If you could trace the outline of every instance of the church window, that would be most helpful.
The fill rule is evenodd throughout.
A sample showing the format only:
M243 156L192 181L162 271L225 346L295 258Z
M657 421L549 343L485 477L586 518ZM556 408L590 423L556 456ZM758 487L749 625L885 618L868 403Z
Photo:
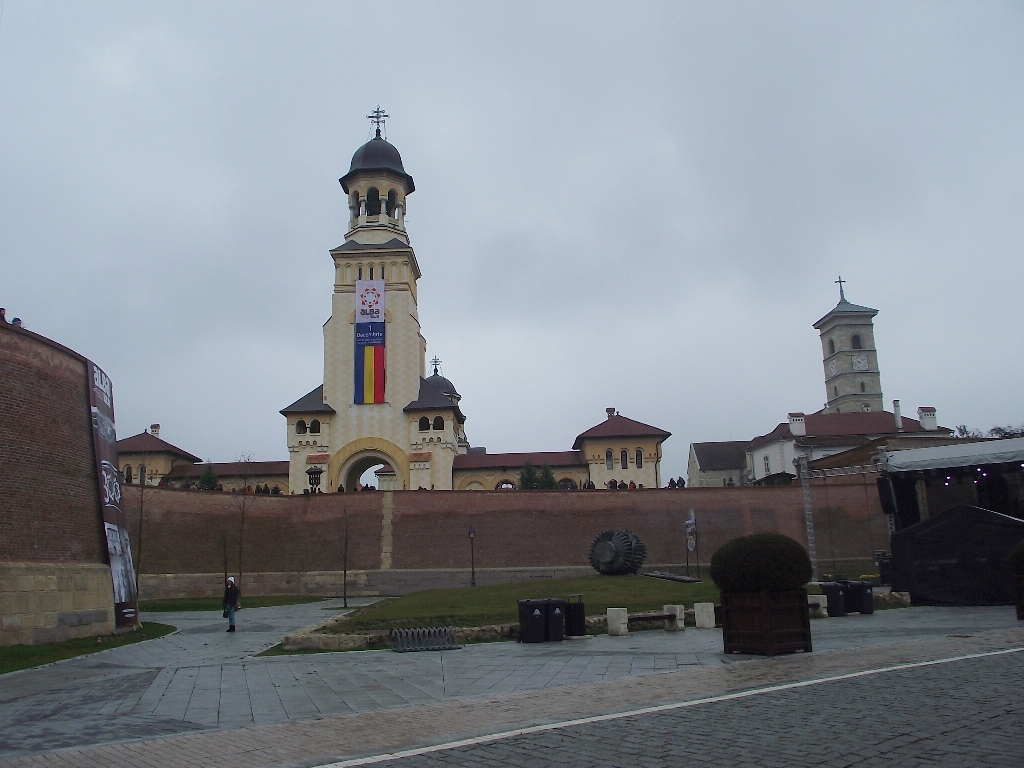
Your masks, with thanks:
M643 453L642 449L638 448L635 454L635 462L637 469L642 468L643 464Z
M305 421L300 419L296 422L295 427L296 434L306 434L307 430L307 426Z
M309 433L314 434L320 434L320 423L318 419L313 419L309 424Z
M353 210L353 216L359 216L359 195L357 191L353 191L350 196L351 202L351 206Z
M433 429L438 431L444 429L444 420L442 416L436 416L433 421Z
M623 470L628 469L628 453L626 449L622 449L620 453L620 463Z
M853 349L862 349L861 337L857 334L852 335L852 345Z
M865 393L866 391L866 386L864 382L860 382L860 389L861 393Z
M366 206L367 214L375 216L381 214L381 201L379 191L376 187L371 187L367 190L366 199Z
M612 470L614 465L613 453L610 449L606 451L605 457L606 469L608 470Z
M768 455L765 455L763 458L764 469L765 475L769 475L771 473L770 466L770 459Z
M836 349L834 341L830 339L828 343L829 349L829 354L831 355L835 354Z
M419 419L419 431L428 431L430 428L430 421L429 417L424 416Z
M834 386L834 397L838 398L838 393L837 386Z
M357 280L362 280L363 278L363 270L361 264L357 269Z
M387 195L386 210L388 216L393 217L394 219L397 205L397 193L395 189L389 190Z
M133 480L133 476L132 469L131 465L126 465L124 471L124 482L127 484L132 484Z
M368 269L368 279L373 281L374 277L374 266L370 265Z

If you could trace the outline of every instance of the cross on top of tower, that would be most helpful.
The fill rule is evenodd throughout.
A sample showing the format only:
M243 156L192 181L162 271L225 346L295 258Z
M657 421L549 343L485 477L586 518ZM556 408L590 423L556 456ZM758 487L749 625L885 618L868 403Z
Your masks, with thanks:
M430 362L434 369L433 371L434 375L438 375L439 367L442 361L435 355L435 356Z
M376 126L376 137L381 139L381 130L385 125L385 120L389 117L379 105L366 117Z
M846 281L842 279L841 275L839 275L839 279L835 282L839 285L840 289L840 299L841 301L845 300L844 290L843 289L843 285Z

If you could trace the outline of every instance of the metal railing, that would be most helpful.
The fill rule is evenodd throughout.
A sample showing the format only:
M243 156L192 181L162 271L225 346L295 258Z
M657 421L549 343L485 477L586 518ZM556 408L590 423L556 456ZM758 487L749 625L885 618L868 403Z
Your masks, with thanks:
M393 628L389 634L389 643L392 650L398 652L455 650L463 647L457 643L456 630L451 627L431 627L429 628Z

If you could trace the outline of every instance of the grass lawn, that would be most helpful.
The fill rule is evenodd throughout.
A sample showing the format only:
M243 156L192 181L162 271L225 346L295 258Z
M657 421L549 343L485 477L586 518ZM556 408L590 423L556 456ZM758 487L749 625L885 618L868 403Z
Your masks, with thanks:
M526 598L561 597L571 594L582 594L588 615L605 614L607 607L626 607L632 612L660 609L665 604L685 604L692 607L695 602L717 602L719 592L710 579L698 584L687 584L640 576L594 576L586 577L532 581L497 585L421 591L358 609L338 629L342 632L399 627L445 626L475 626L517 622L518 618L517 600Z
M146 623L138 631L115 635L75 639L63 642L38 645L24 645L0 646L0 674L41 665L61 660L160 637L173 632L176 628L170 625L155 623Z
M161 612L182 611L222 611L222 596L213 597L185 598L173 598L154 600L144 600L139 602L139 611ZM319 602L328 599L321 596L295 595L269 596L248 596L242 595L241 601L243 608L269 607Z

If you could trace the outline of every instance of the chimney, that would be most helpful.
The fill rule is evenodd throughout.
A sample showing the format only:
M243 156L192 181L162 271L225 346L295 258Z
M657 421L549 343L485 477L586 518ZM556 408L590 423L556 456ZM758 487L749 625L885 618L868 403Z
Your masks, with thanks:
M616 409L613 407L608 407L610 408L606 408L607 419L608 418L609 419L616 415Z
M937 430L937 424L936 409L933 407L919 407L917 412L918 414L918 419L923 430L928 431L933 431Z
M789 426L791 433L794 437L801 437L806 435L805 414L801 412L788 414Z
M893 409L895 421L895 427L898 432L903 432L903 425L901 413L900 408L900 404L899 400L893 400Z
M150 424L150 432L154 437L159 438L160 430L160 424Z

